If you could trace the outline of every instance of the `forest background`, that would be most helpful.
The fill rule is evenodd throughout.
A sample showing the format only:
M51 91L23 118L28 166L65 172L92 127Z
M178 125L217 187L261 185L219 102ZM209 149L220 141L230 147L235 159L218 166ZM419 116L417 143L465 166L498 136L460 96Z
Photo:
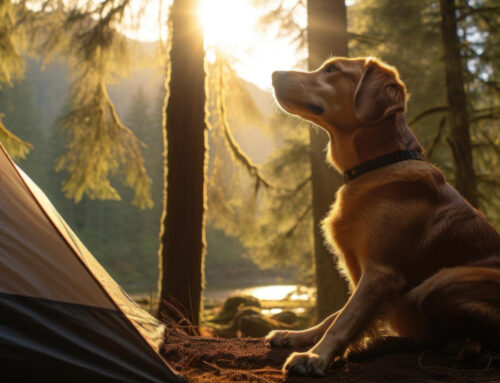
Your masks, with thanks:
M71 61L64 53L48 48L29 35L30 18L20 19L21 9L31 2L0 2L1 38L9 37L20 58L15 71L3 66L0 75L0 117L4 127L33 147L29 149L2 129L0 139L26 173L44 190L61 214L95 256L127 291L138 293L155 292L158 284L158 264L159 230L163 206L163 133L166 86L168 36L159 43L137 41L132 33L121 30L117 52L129 51L127 58L114 54L112 76L105 77L106 90L119 118L144 144L139 145L148 179L143 175L132 176L109 158L110 175L81 186L72 177L76 172L69 154L75 133L67 128L68 118L75 110L75 80L88 63ZM242 77L237 69L241 62L229 52L207 46L207 90L209 159L207 173L207 252L205 258L205 280L208 288L222 285L236 288L254 284L297 283L314 286L314 240L308 124L285 115L273 104L270 83L257 85ZM411 95L408 107L408 122L425 148L427 159L441 167L448 177L476 206L480 207L496 227L500 228L500 123L500 46L499 41L500 5L494 0L455 1L458 24L455 34L459 44L459 67L466 95L469 130L457 136L453 120L458 113L449 105L446 61L449 56L448 47L443 41L440 2L431 0L357 0L346 3L349 56L376 56L397 67ZM251 2L262 11L261 28L268 31L270 38L281 39L296 49L295 61L287 68L307 69L306 1ZM463 156L458 142L469 139L473 169L464 175L460 163ZM30 8L27 14L46 12Z

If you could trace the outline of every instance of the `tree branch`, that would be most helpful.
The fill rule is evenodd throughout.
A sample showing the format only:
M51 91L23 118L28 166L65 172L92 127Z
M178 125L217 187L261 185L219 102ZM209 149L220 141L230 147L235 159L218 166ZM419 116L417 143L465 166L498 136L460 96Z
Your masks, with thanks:
M458 10L460 10L460 15L461 16L457 17L457 21L461 21L463 20L468 16L475 15L473 14L491 13L495 13L500 14L500 6L474 8L470 6L465 6L467 7L457 7Z
M282 240L284 240L291 237L300 224L305 218L307 215L312 209L312 204L309 204L305 210L298 216L296 221L295 222L283 235L281 239Z
M354 40L367 43L378 44L384 42L384 39L380 37L376 36L368 35L364 34L360 34L352 32L348 32L348 38Z
M482 133L481 131L481 136L485 139L487 144L493 149L498 156L500 156L500 149L496 143L491 139L487 133L483 131Z
M488 81L478 76L474 76L476 79L488 87L492 88L493 89L497 92L500 92L500 86L498 82L492 81Z
M230 129L227 117L224 92L223 67L223 62L219 57L217 58L218 64L218 83L217 108L220 122L222 126L226 140L232 153L237 161L240 162L255 179L256 183L255 188L257 192L261 184L268 188L275 188L261 173L259 168L243 150L235 139Z
M430 115L447 111L449 110L449 106L441 106L437 107L434 107L426 110L420 113L411 120L408 124L408 125L412 125L416 123L423 118Z
M1 120L4 115L0 113L0 140L4 145L8 153L15 159L24 159L28 153L33 147L33 145L29 143L24 141L8 130L4 125Z
M500 107L495 107L497 108L488 108L477 110L474 111L474 117L470 120L474 121L477 121L487 119L499 119L500 117Z
M427 155L428 159L431 159L435 149L436 148L438 143L440 142L445 125L446 127L446 122L447 118L446 117L442 117L439 123L438 130L427 152Z
M302 181L293 189L289 190L287 197L289 197L289 198L294 196L307 185L311 182L312 176L308 176Z

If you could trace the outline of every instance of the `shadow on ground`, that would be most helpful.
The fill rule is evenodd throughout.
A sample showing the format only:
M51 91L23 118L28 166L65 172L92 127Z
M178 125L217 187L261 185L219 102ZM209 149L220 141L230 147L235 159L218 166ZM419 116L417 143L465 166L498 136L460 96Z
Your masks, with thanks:
M339 360L334 363L324 378L318 378L283 376L280 369L289 354L295 350L287 349L270 349L262 339L248 338L236 338L228 339L209 337L189 337L177 328L168 327L163 354L166 359L191 382L315 382L319 383L330 382L358 383L363 382L382 382L387 383L396 382L415 383L420 382L500 382L500 354L484 350L466 358L458 358L459 350L454 355L445 352L419 349L413 345L398 338L387 338L359 353L353 353L346 359Z

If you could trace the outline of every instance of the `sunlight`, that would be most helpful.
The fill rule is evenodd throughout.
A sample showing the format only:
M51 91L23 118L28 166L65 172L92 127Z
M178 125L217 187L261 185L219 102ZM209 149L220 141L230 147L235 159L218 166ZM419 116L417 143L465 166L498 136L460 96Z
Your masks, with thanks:
M207 47L216 47L228 53L237 49L241 46L248 46L252 44L256 34L256 26L259 16L256 8L251 6L247 0L202 0L198 12L199 21L203 27L205 43Z
M208 60L214 60L214 50L217 49L235 60L234 68L240 76L264 89L271 89L271 75L274 70L298 68L301 54L297 52L295 45L285 38L277 38L278 30L276 25L270 26L265 31L259 24L259 20L266 11L253 5L251 0L201 0L199 11L199 19L203 28ZM297 17L299 23L305 27L306 16L305 12L298 12ZM269 2L269 10L274 6L273 2Z
M301 61L305 56L305 52L297 52L297 48L290 38L277 37L279 30L278 25L272 25L264 30L259 24L259 19L276 4L272 0L266 5L266 9L254 6L251 0L200 0L200 5L197 13L199 22L203 26L207 60L214 62L216 48L231 59L234 63L233 67L240 76L247 81L251 82L263 89L269 90L271 86L271 75L274 70L295 69L300 69ZM125 21L124 26L118 29L131 39L147 42L158 41L160 34L164 40L167 35L167 12L172 0L158 0L145 3L140 0L131 0L130 6L125 13ZM297 12L297 20L303 28L306 24L306 18L305 8Z
M164 1L162 0L149 1L146 3L142 0L131 0L129 5L126 9L123 25L117 28L128 37L138 41L149 42L154 42L158 41L161 35L162 40L166 40L168 33L167 25L168 23L168 10L171 5L171 0Z
M313 290L309 288L301 286L293 285L268 285L270 286L265 286L249 288L239 291L238 290L238 294L245 295L249 295L254 297L260 300L281 300L285 299L296 300L310 300Z

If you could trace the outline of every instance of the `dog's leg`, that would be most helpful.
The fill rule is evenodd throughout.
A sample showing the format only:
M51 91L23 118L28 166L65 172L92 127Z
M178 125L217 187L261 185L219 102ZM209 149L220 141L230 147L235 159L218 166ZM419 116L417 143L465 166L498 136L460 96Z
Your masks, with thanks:
M458 266L456 267L442 269L406 294L407 305L414 305L416 314L413 319L416 323L413 327L419 330L412 337L419 339L424 343L437 342L441 343L469 337L473 340L490 347L497 348L500 343L500 270L495 268L472 266Z
M330 326L338 315L339 311L327 317L327 318L317 325L308 329L300 331L278 330L273 330L266 336L265 340L273 347L302 347L314 345L322 336L324 333Z
M306 353L292 353L283 367L283 371L300 375L309 375L322 376L335 357L343 355L348 346L360 336L375 320L385 305L400 293L404 285L404 280L395 271L379 266L369 266L364 272L353 294L349 300L319 342Z

